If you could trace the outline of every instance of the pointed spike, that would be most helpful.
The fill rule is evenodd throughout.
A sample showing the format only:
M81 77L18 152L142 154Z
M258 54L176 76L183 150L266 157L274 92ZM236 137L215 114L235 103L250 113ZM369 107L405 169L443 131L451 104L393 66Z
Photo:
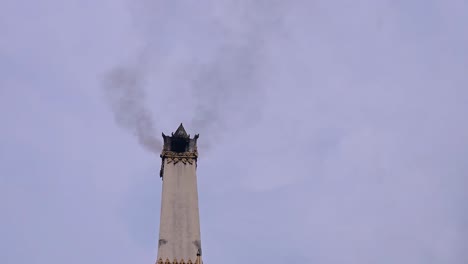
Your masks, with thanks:
M188 135L184 127L183 126L182 122L177 129L173 134L173 136L178 137L182 137L187 138L188 136Z

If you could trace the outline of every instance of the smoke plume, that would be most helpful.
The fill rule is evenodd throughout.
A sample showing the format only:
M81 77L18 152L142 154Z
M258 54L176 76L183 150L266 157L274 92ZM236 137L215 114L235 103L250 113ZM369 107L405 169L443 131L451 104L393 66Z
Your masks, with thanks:
M222 40L212 55L213 59L207 64L198 66L196 73L191 83L195 100L195 109L192 121L192 126L202 133L206 132L210 134L210 139L215 140L221 136L225 130L235 131L236 127L247 127L253 124L261 115L262 105L265 99L262 72L269 66L265 63L267 58L266 50L268 42L274 40L276 34L281 31L281 21L282 13L278 12L281 8L275 1L266 2L262 1L237 2L223 1L223 14L216 20ZM204 142L208 147L209 142Z
M188 2L184 5L162 1L142 2L135 14L135 22L143 28L142 38L146 45L139 55L147 60L149 67L140 65L143 60L137 60L137 65L116 68L108 74L105 87L116 119L119 125L129 130L137 136L140 143L149 150L156 152L161 148L161 144L155 136L161 133L154 128L151 112L145 105L145 80L156 75L160 69L176 72L175 76L183 76L190 88L192 110L183 110L194 114L190 118L190 129L197 133L211 135L200 142L202 148L208 148L212 140L219 140L226 130L235 131L236 127L246 127L254 123L261 115L261 110L264 99L261 73L267 67L265 51L268 43L274 42L275 36L281 29L280 24L284 9L278 2L257 0L246 2L229 1L201 3L194 5ZM165 89L180 92L179 83L169 81ZM194 12L199 13L196 21L186 21ZM178 10L176 17L164 15L175 8ZM210 44L203 40L204 34L211 38ZM177 66L173 69L168 65L178 60ZM190 32L200 32L200 35L194 35ZM174 125L181 121L174 119ZM151 87L162 87L157 84Z
M128 130L137 137L140 144L146 149L152 152L157 153L161 150L162 144L156 136L160 133L156 133L151 112L145 104L145 91L143 86L145 79L144 72L137 67L117 67L110 71L106 76L104 84L104 88L116 121L121 127Z

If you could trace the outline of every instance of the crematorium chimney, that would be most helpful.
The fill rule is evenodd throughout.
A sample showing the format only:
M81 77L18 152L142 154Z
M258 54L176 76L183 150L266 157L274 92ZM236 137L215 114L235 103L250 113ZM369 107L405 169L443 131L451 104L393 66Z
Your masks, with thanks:
M164 141L164 145L161 155L162 161L160 175L163 181L161 206L160 225L157 263L196 263L201 264L201 244L199 214L196 170L198 153L197 150L197 144L198 134L191 138L186 132L181 123L177 130L169 136L162 134Z

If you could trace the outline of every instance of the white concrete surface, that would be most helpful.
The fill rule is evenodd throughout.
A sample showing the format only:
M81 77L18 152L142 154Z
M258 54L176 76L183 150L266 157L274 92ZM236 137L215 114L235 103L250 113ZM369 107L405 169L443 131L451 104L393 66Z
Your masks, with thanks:
M192 164L180 162L176 164L168 163L168 159L165 159L163 178L160 224L158 255L157 259L161 258L165 261L168 258L171 262L175 259L180 260L183 258L186 262L190 259L195 263L197 257L196 255L198 250L201 246L197 184L196 171L196 161Z

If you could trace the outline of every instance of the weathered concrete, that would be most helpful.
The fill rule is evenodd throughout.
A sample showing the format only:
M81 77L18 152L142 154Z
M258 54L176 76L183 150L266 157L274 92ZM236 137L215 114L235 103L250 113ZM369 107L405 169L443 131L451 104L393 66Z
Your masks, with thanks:
M158 259L173 261L175 259L188 261L189 259L195 262L197 257L197 253L201 248L200 228L197 185L196 166L196 158L190 158L190 156L196 155L196 145L192 148L187 149L183 152L172 152L171 147L166 145L162 155L163 161L162 173L163 181L161 205L160 226L158 253ZM188 153L189 158L178 158L178 155L184 155ZM177 131L173 137L177 137ZM188 139L189 141L194 139Z

